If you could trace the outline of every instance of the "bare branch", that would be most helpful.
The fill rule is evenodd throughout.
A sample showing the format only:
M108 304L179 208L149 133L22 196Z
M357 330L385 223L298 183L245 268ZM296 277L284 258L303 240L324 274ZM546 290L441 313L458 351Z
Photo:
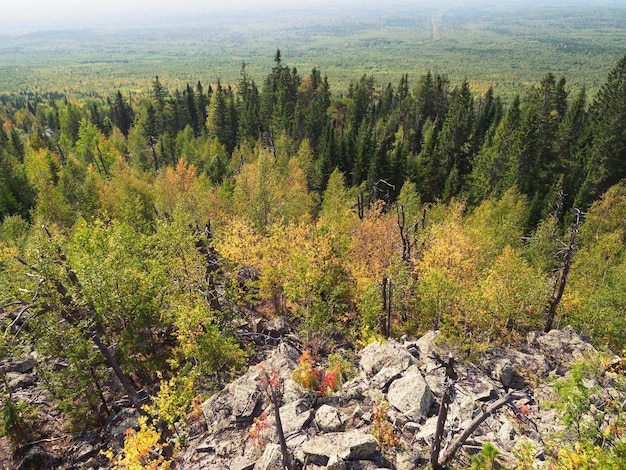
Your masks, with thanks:
M475 431L482 422L502 407L513 401L522 399L527 397L526 393L512 390L503 397L495 402L490 406L480 415L475 418L465 430L453 440L449 446L443 453L438 463L439 467L443 467L452 459L455 454L464 444L467 440Z

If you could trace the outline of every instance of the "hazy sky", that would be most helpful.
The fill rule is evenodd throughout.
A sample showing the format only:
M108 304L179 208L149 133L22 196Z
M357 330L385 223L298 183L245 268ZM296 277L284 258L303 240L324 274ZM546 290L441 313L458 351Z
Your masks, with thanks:
M256 10L276 8L291 9L299 9L345 7L355 7L373 5L382 8L390 8L403 5L411 5L418 8L426 6L445 7L473 4L493 4L497 5L523 3L546 4L545 0L3 0L2 13L0 20L0 30L14 29L24 25L48 26L53 28L70 25L80 25L82 19L91 24L95 21L105 24L114 23L116 19L125 19L127 23L129 18L144 14L161 15L165 20L169 16L184 13L208 14L212 12L222 12L230 10ZM620 2L624 0L547 0L547 4L580 3L584 4Z
M242 10L272 8L302 8L321 7L335 5L346 5L373 4L375 0L241 0L7 0L2 9L2 18L0 18L0 29L11 23L37 23L43 21L60 21L65 23L74 19L95 19L105 17L120 17L140 14L146 12L161 14L169 14L185 12L209 13L213 11ZM409 0L396 0L391 3L405 3ZM412 3L420 3L433 0L418 0Z

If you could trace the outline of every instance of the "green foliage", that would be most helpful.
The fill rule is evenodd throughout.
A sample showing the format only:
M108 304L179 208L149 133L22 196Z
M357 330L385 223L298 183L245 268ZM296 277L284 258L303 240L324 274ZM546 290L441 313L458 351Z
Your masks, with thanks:
M588 468L595 466L603 468L619 468L626 457L626 443L624 439L624 433L626 429L626 416L623 409L623 402L626 397L626 381L623 375L608 370L608 358L602 355L598 355L576 362L566 377L557 381L554 386L560 401L551 404L563 412L562 421L566 430L562 439L567 445L561 444L553 467L559 469ZM610 391L606 385L611 382Z
M474 470L493 470L503 468L496 459L500 453L500 452L494 444L490 442L485 442L482 447L481 453L478 455L472 456L471 463L472 461L471 468Z
M7 395L0 406L0 436L6 436L14 450L19 446L28 442L36 437L36 433L33 425L38 415L35 407L24 400L17 400Z

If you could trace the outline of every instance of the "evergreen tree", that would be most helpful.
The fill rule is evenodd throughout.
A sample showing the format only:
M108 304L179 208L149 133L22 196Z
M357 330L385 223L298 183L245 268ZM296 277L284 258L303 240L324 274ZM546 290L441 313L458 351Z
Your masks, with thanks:
M196 107L196 101L194 92L191 86L187 82L186 89L183 94L183 97L185 101L186 109L186 113L189 119L189 120L186 124L191 126L193 128L196 135L200 134L199 122L198 115L198 111Z
M195 128L202 134L206 129L207 109L209 102L208 96L204 93L203 86L199 80L196 86L196 93L195 98L196 100L197 118L198 121Z
M260 110L260 97L258 89L253 79L250 78L246 70L246 64L243 62L241 70L241 77L238 84L236 93L237 99L238 131L238 137L240 141L250 140L255 142L259 137L261 129Z
M519 95L517 96L496 128L491 142L486 143L475 158L471 175L470 200L472 204L476 204L483 199L490 196L499 197L516 182L517 174L517 161L514 157L517 153L519 130L521 120Z
M592 123L592 141L585 155L586 159L585 178L576 198L576 205L581 208L586 208L610 187L622 179L626 177L626 54L616 65L609 75L607 81L600 89L590 111L590 119Z
M127 137L133 121L132 110L123 97L120 91L118 90L111 109L111 119L114 125L118 127L125 137Z
M437 139L437 145L433 157L435 161L433 167L437 169L435 194L439 195L447 185L449 192L448 196L453 196L458 192L466 177L471 171L471 147L469 139L473 129L474 120L473 107L473 98L470 91L468 82L464 81L460 88L456 88L451 97L449 109Z
M228 91L222 87L219 80L216 89L211 98L211 102L208 109L207 125L208 135L213 138L217 138L219 142L225 146L228 153L232 153L236 143L236 131L233 127L233 120L231 102L228 95Z

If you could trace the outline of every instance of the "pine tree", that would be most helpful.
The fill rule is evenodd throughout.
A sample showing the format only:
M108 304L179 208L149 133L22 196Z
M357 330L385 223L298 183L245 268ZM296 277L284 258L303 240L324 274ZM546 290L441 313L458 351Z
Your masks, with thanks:
M592 123L592 141L586 153L586 159L585 178L576 198L576 206L583 209L587 207L610 187L622 179L626 177L626 54L610 73L606 82L599 91L590 111L590 119Z

